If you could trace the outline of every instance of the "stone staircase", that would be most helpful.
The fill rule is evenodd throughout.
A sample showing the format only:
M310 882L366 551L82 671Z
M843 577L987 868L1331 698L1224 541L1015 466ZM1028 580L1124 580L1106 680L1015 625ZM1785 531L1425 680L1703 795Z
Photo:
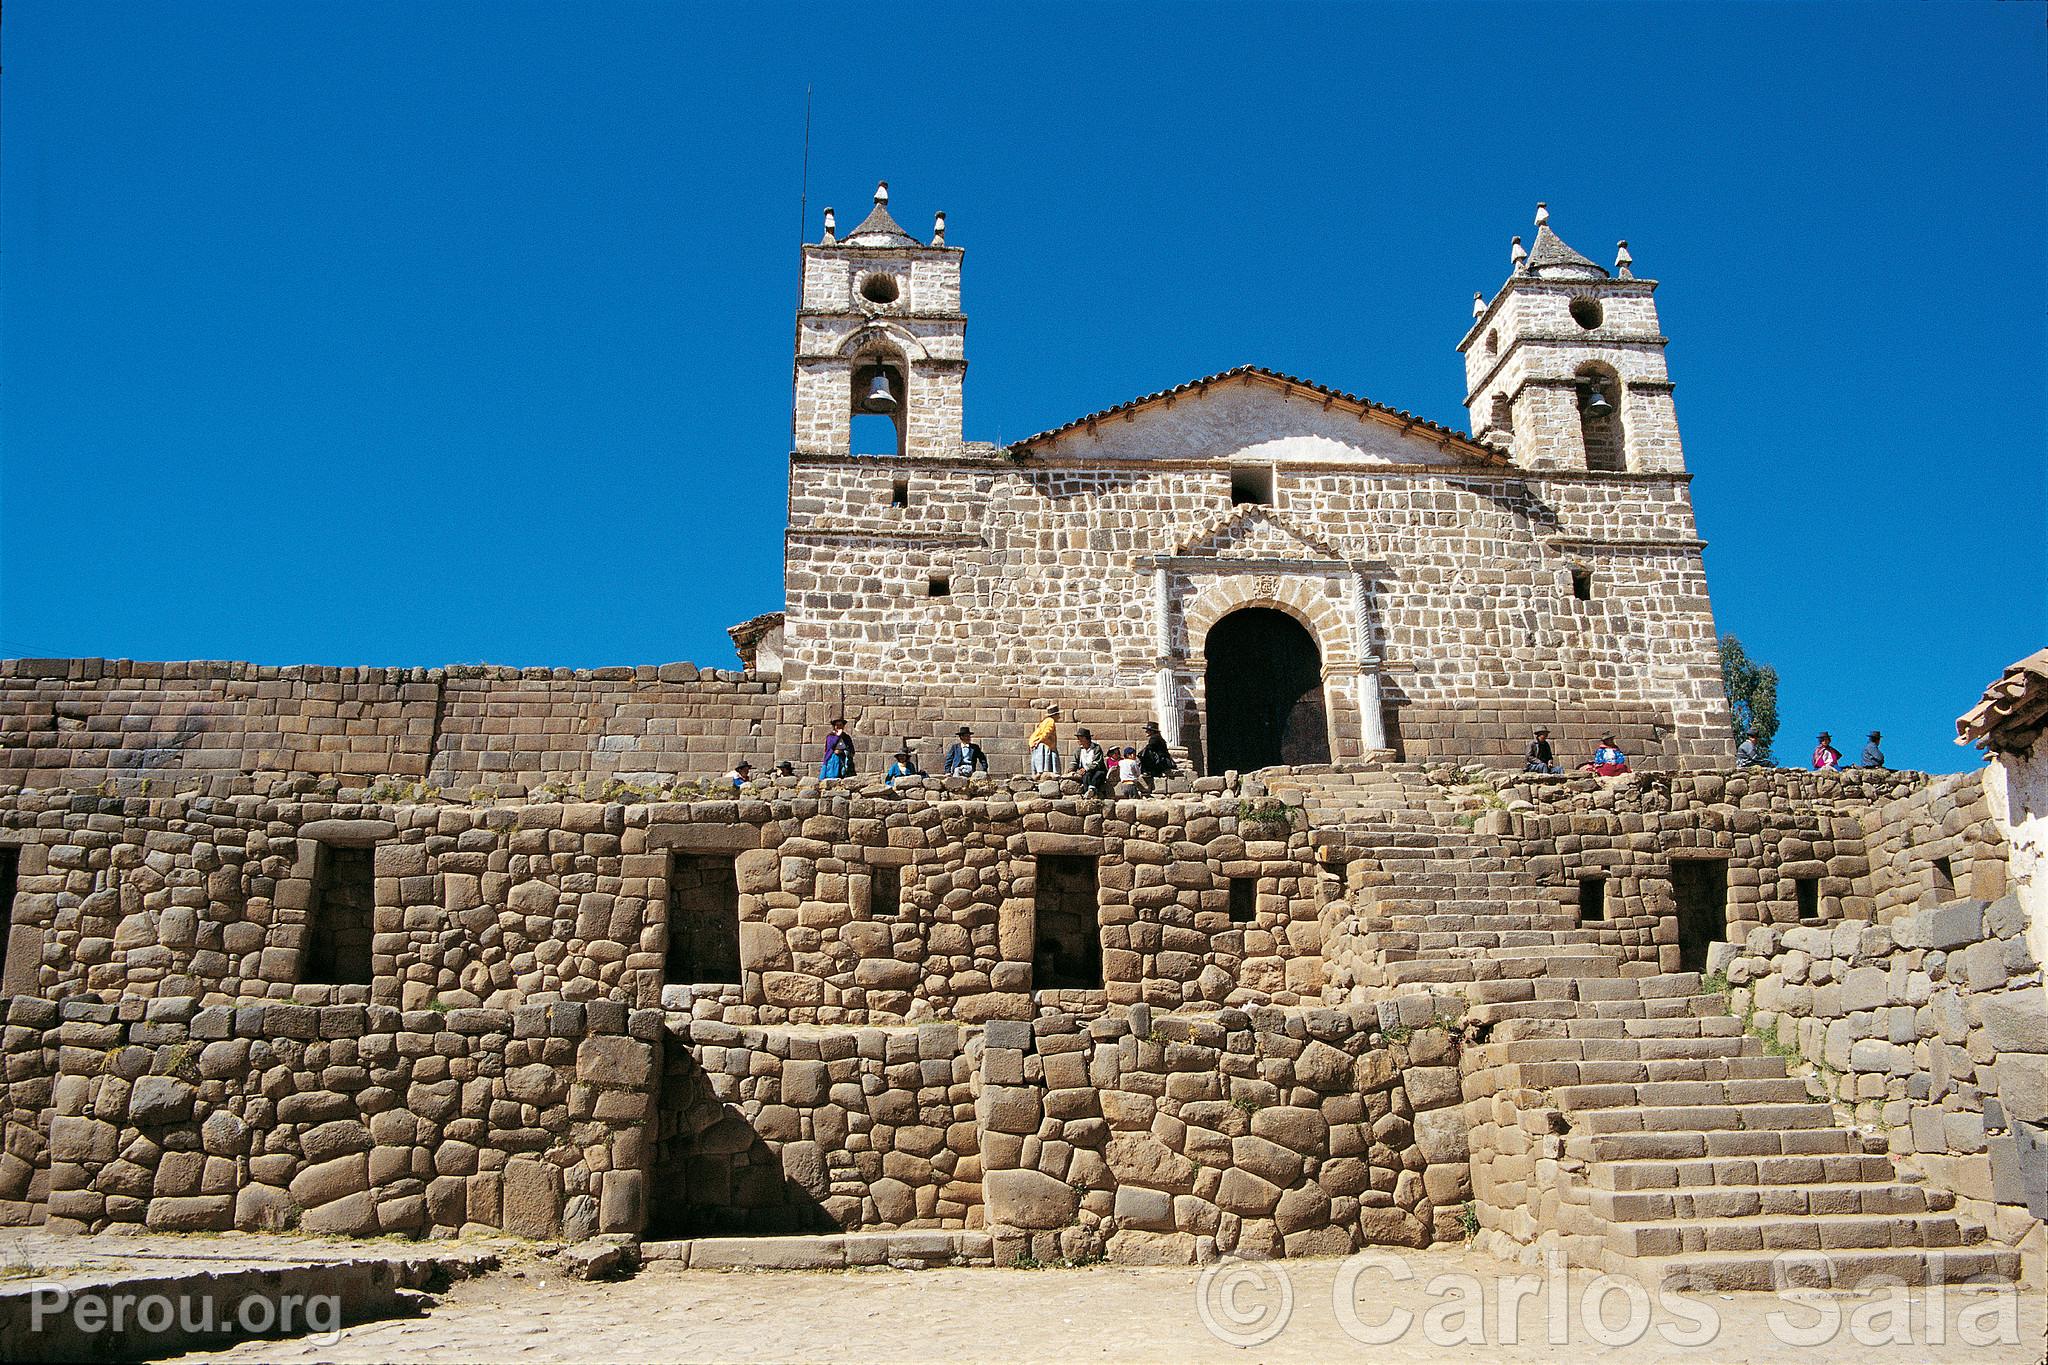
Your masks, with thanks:
M1554 1246L1571 1262L1676 1287L1767 1290L1791 1286L1849 1288L1882 1274L1907 1284L2019 1278L2019 1252L1986 1245L1984 1228L1953 1213L1953 1195L1900 1177L1879 1140L1851 1130L1705 989L1698 973L1666 973L1582 925L1561 899L1457 817L1472 810L1410 768L1297 777L1269 788L1307 811L1321 857L1345 863L1345 895L1323 908L1325 970L1332 1002L1356 1004L1422 992L1465 997L1463 1079L1470 1130L1475 1204L1486 1243L1507 1254Z

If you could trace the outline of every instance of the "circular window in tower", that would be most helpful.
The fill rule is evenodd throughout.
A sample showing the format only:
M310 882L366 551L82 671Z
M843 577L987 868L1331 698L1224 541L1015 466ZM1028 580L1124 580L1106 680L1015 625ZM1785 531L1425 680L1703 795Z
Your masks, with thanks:
M896 302L900 293L899 283L893 275L883 272L867 274L859 283L858 290L862 298L874 304L885 305Z
M1603 309L1598 300L1588 297L1573 298L1569 306L1569 311L1572 318L1582 329L1591 330L1598 328L1603 322Z

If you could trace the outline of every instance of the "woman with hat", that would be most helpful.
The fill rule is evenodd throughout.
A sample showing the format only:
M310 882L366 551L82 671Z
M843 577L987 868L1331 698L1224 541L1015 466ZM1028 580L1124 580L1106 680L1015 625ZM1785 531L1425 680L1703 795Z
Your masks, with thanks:
M1610 733L1603 735L1593 758L1589 763L1582 765L1581 769L1602 776L1614 776L1628 773L1630 769L1626 755L1619 747L1615 736Z
M1044 716L1031 733L1028 741L1031 774L1036 777L1056 775L1058 770L1057 724L1061 711L1057 703L1045 707Z

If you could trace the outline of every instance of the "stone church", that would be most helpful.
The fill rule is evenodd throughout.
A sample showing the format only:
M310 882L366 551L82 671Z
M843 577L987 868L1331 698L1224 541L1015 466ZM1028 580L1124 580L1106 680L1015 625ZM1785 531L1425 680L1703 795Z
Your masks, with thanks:
M1539 206L1532 250L1514 241L1511 272L1460 340L1473 436L1315 381L1248 365L1182 382L1001 447L964 438L962 249L946 243L943 214L922 242L891 218L886 183L858 227L806 245L797 343L784 618L755 621L762 672L779 666L784 699L818 723L842 711L864 732L933 744L966 719L1016 762L1035 706L1052 701L1103 737L1135 737L1150 718L1205 771L1402 757L1515 758L1533 726L1549 726L1563 756L1586 752L1610 729L1630 753L1681 766L1727 758L1732 739L1652 280L1636 278L1624 243L1612 274L1564 244Z
M1452 1242L1716 1290L1812 1285L2043 1280L2048 1034L2039 950L2039 739L2048 666L2025 660L1962 722L1997 776L1737 768L1651 284L1573 253L1544 222L1462 339L1472 437L1333 388L1249 366L1193 380L1002 447L965 441L960 249L905 233L881 196L858 228L804 247L784 608L733 629L744 666L354 668L90 659L0 659L0 1227L611 1239L696 1268L1084 1262L1186 1263ZM1197 767L1134 799L1022 773L1027 729L1049 702L1105 739L1130 742L1154 718ZM907 740L927 758L964 722L988 741L989 777L882 782L876 741ZM1523 737L1545 725L1568 758L1611 728L1640 763L1625 779L1520 773ZM850 781L766 775L844 714L869 758Z

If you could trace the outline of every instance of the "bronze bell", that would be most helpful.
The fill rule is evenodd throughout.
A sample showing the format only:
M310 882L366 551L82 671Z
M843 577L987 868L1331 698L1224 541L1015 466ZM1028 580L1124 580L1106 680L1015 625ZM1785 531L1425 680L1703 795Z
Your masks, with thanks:
M1601 418L1611 416L1615 411L1614 405L1608 399L1602 386L1589 386L1583 395L1581 405L1583 413L1588 417Z
M872 378L869 389L862 402L862 411L884 413L893 411L897 405L897 401L891 389L888 372L879 370Z

